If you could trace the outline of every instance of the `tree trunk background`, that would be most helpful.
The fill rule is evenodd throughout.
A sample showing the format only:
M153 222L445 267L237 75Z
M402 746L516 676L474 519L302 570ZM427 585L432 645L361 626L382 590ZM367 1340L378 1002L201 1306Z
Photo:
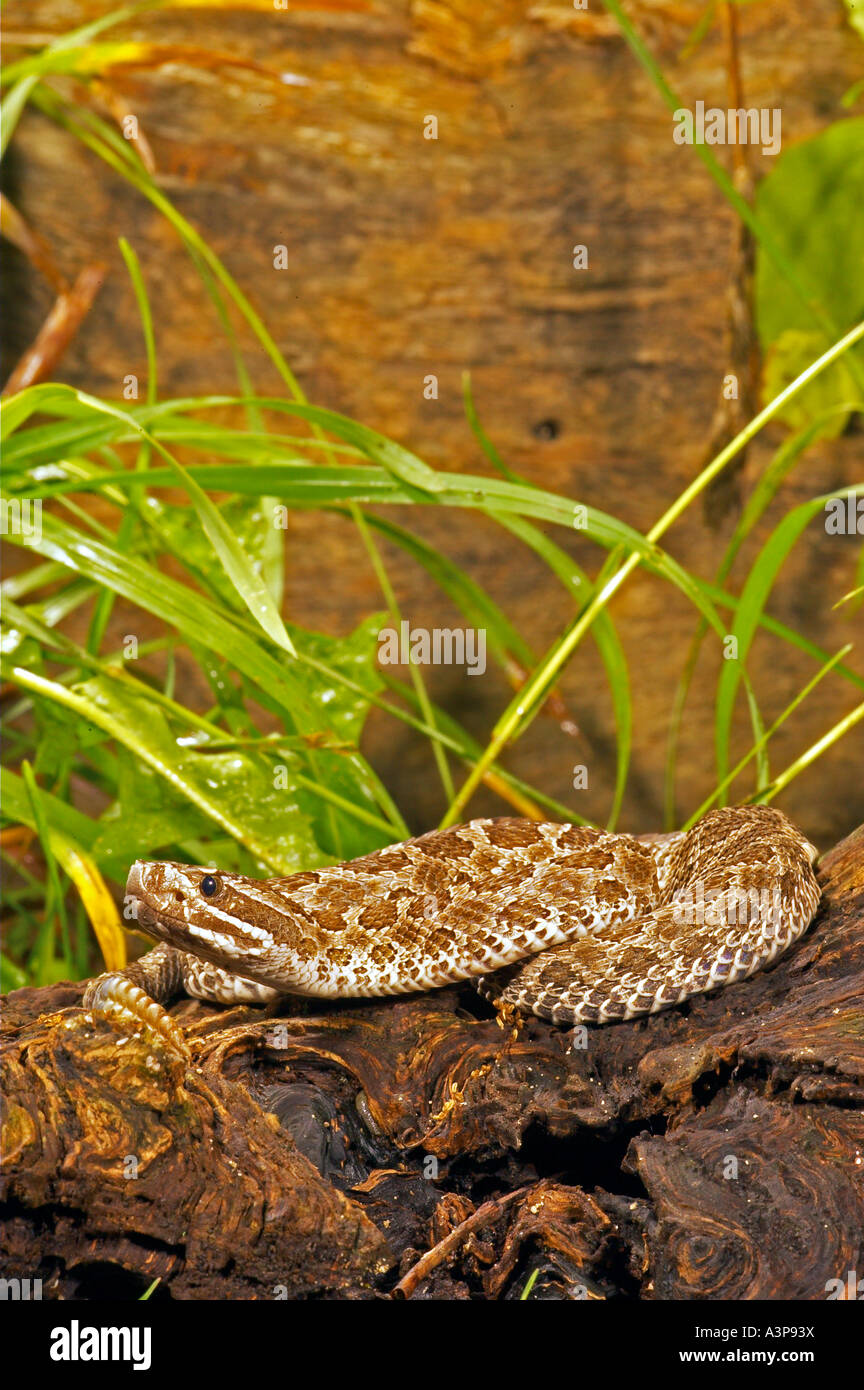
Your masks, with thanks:
M321 1007L318 1001L285 1000L275 1009L217 1009L187 1000L173 1007L193 1048L188 1070L159 1037L122 1034L80 1009L81 984L16 991L7 1000L2 1030L3 1158L0 1276L42 1278L45 1298L136 1297L158 1276L157 1296L227 1298L319 1297L518 1298L535 1269L534 1296L543 1298L744 1299L820 1300L864 1258L864 825L822 859L823 900L814 927L773 969L652 1018L593 1029L564 1031L532 1018L504 1031L470 986L385 1002Z
M702 466L729 354L726 294L736 268L737 223L693 152L673 144L671 118L600 5L583 14L563 0L529 6L517 0L376 0L309 7L188 8L145 16L120 33L217 50L294 77L280 83L254 68L116 68L109 77L114 109L135 114L154 151L165 191L205 234L248 293L314 401L352 414L406 443L437 466L475 471L483 465L462 413L460 374L469 367L481 420L509 465L541 484L612 512L644 532ZM14 204L50 242L70 280L94 260L107 263L107 281L62 364L63 377L89 390L117 396L128 372L145 381L144 343L115 238L127 235L140 255L157 318L160 392L179 395L234 390L232 358L191 265L165 221L75 141L36 114L27 114L12 143L6 179ZM784 141L808 138L840 115L839 98L860 76L861 47L837 0L771 0L738 8L746 104L782 108ZM662 770L669 711L694 625L694 611L660 581L637 572L612 606L634 672L635 754L622 824L635 833L660 827ZM576 741L544 716L508 756L511 768L592 819L606 817L614 778L614 725L601 665L587 644L566 672L562 690L584 737ZM473 573L542 652L573 611L561 587L529 553L481 517L411 513L405 520ZM343 633L382 602L351 525L336 517L296 513L291 522L286 612L307 625ZM855 537L830 537L814 522L781 575L770 611L832 652L849 637L849 620L830 606L854 584ZM861 725L788 790L783 805L817 844L828 845L864 817ZM680 51L702 7L652 2L630 8L684 102L728 105L722 40L715 32L682 61ZM442 807L427 744L373 712L365 748L416 830L435 824ZM863 453L860 433L813 448L745 552L745 562L786 508L859 479ZM714 643L700 664L684 724L679 806L691 810L714 784L707 754L719 656ZM705 576L712 575L739 512L733 489L725 512L717 493L706 510L692 507L669 539L675 557ZM500 672L469 681L456 667L431 670L431 692L480 736L490 728L510 692ZM767 724L813 673L812 662L771 638L758 637L750 663ZM4 273L14 310L4 338L7 369L39 330L54 293L14 251ZM779 769L827 730L852 704L844 682L823 681L772 744ZM387 549L405 614L415 626L453 625L458 616L422 571ZM101 3L13 0L6 30L56 34L105 11ZM118 603L108 639L153 634ZM585 540L558 532L555 538L593 572L601 557ZM783 435L778 427L757 442L746 468L761 468ZM281 390L268 363L255 353L252 374L260 392ZM589 789L573 793L573 765L587 764ZM572 270L572 247L589 246L589 270ZM502 804L484 792L471 809L500 814ZM440 399L424 400L423 378L438 375ZM287 245L290 270L273 269L273 248ZM425 116L438 117L438 140L423 140Z

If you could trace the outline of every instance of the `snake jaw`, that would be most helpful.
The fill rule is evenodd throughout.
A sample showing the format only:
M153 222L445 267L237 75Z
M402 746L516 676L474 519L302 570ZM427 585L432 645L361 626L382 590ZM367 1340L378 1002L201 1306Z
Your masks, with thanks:
M184 952L188 952L229 973L267 985L274 981L282 956L296 934L290 921L280 922L280 940L267 923L267 910L249 894L266 889L266 883L236 875L216 875L206 868L161 861L137 861L130 867L126 888L127 914L148 934ZM278 913L278 899L271 906Z

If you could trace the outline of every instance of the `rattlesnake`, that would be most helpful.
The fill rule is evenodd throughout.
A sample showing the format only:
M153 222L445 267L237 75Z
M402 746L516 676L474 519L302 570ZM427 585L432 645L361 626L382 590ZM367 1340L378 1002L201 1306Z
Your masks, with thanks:
M136 1017L174 1037L173 1024L155 1002L179 990L220 1002L266 1002L286 993L338 998L402 994L472 978L485 996L559 1024L606 1023L655 1012L695 995L745 978L767 965L805 931L817 910L820 892L813 870L816 850L783 814L767 806L712 809L688 831L640 838L569 825L508 818L482 819L420 836L341 865L264 881L175 863L138 861L128 874L127 901L140 927L163 942L124 973L101 976L89 986L84 1004L105 1015Z

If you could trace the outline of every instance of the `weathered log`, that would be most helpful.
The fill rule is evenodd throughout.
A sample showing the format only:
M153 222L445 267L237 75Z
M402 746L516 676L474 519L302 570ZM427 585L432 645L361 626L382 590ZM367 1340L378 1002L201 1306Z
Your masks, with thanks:
M155 1277L174 1298L337 1297L515 1298L536 1269L532 1297L820 1299L864 1258L864 826L822 859L823 902L813 928L772 970L656 1017L596 1029L563 1031L531 1018L503 1027L470 987L362 1005L286 1000L270 1010L215 1008L184 1000L172 1009L187 1031L195 1064L189 1069L155 1037L120 1033L80 1008L81 985L17 991L7 998L2 1030L3 1096L2 1274L42 1278L46 1297L93 1297L144 1288Z

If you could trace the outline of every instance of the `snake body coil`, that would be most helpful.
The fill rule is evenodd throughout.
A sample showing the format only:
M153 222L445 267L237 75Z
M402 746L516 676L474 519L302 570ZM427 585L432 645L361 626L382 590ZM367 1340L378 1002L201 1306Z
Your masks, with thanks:
M131 869L127 889L139 925L164 943L121 976L96 980L87 999L95 1008L116 996L111 979L134 983L154 998L164 998L183 984L189 993L221 1002L264 1001L286 992L336 999L407 993L474 977L482 993L558 1024L603 1023L655 1012L694 995L745 978L771 962L808 928L820 896L812 866L817 852L783 814L767 806L712 810L687 833L637 838L573 826L507 818L480 820L424 835L338 866L263 881L172 863L139 861Z

